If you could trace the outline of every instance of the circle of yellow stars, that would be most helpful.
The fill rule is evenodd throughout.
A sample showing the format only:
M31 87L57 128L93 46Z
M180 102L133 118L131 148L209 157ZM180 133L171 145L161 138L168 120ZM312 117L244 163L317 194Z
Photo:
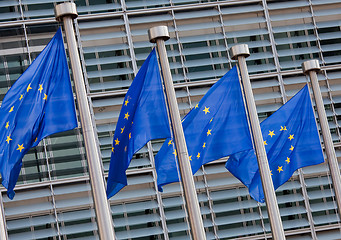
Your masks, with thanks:
M204 106L204 109L202 110L205 114L206 115L211 113L210 111L210 107ZM207 129L206 135L208 136L212 135L212 129ZM201 152L199 152L194 156L198 159L199 159L203 156L201 156ZM173 144L173 141L171 140L169 140L167 144L169 146ZM202 146L202 149L205 149L207 146L205 141ZM177 153L175 149L172 154L176 157L177 155ZM199 104L196 104L194 108L195 109L199 108ZM189 155L188 157L191 162L192 160L192 155ZM212 122L213 118L211 118L209 122L210 123Z
M111 150L114 154L115 147L114 146L120 145L121 141L120 141L118 136L115 140L114 138L113 145ZM131 97L129 96L127 96L124 101L122 107L126 107L130 103ZM120 128L120 134L125 134L125 132L126 126L122 126L124 127ZM129 120L130 114L129 116L129 112L126 112L123 119ZM131 133L130 131L128 135L129 141L132 138ZM127 152L128 148L128 146L125 146L124 149L125 152ZM130 123L133 124L133 122Z
M39 88L37 90L41 95L43 92L43 99L43 100L47 100L48 95L45 92L44 94L43 91L44 89L43 84L39 84ZM15 149L21 152L25 149L24 144L17 144L18 147ZM31 86L31 84L30 82L26 88L26 93L27 93L31 92L29 91L34 89ZM5 140L9 145L11 140L12 141L11 135L7 135L9 136L6 136L6 140ZM19 93L20 97L17 99L20 101L22 101L24 98L24 93L20 94ZM10 123L8 120L5 125L5 129L7 129L7 131L10 127ZM11 113L15 111L15 106L11 106L9 110L9 113ZM36 138L35 142L37 140Z
M276 135L275 132L275 130L269 130L268 134L271 138ZM283 166L278 166L276 171L279 173L283 172L284 170L283 171ZM284 131L288 131L286 126L280 126L280 130L281 132ZM294 139L294 134L289 134L288 140L291 141ZM291 160L288 156L285 161L288 165L291 161ZM291 147L290 146L289 150L292 151L294 150L294 146L292 144ZM265 139L263 142L265 146L269 144L267 142ZM272 170L270 171L271 175L273 175Z

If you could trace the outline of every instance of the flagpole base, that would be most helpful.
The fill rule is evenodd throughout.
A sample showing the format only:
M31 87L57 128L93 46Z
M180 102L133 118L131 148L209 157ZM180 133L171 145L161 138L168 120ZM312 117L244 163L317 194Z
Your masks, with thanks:
M58 22L62 22L63 21L63 17L68 16L69 16L73 19L77 18L78 16L78 14L76 8L76 4L71 2L67 2L63 3L56 5L55 10L55 17Z
M315 59L316 60L311 60L303 62L302 65L302 69L304 74L308 74L309 71L318 71L316 72L320 71L321 68L320 67L319 61Z
M250 56L249 48L247 44L238 44L240 45L236 45L232 47L231 48L231 58L234 60L238 60L239 55L240 56L244 56L246 58Z

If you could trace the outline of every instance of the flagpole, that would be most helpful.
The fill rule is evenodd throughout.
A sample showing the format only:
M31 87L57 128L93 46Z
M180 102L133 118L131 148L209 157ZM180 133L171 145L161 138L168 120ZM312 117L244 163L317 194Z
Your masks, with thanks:
M170 113L171 123L178 158L181 177L181 181L183 186L185 198L191 231L192 237L195 240L205 240L206 238L201 214L193 178L191 167L189 161L189 157L185 140L180 116L172 79L165 45L165 41L170 38L167 26L158 26L149 29L148 31L150 42L157 44L158 53L160 58L160 62L165 88L168 107Z
M231 48L231 55L233 60L238 60L240 72L242 77L242 83L246 100L247 108L248 113L250 121L256 154L265 198L273 239L278 240L285 239L285 236L282 223L272 180L269 166L259 121L256 108L255 102L249 77L245 58L250 56L249 49L247 44L239 44L241 45L236 45Z
M302 70L304 74L309 75L311 82L318 114L319 119L322 132L323 140L328 161L329 165L329 168L332 179L338 210L339 216L341 220L341 180L340 171L335 151L331 135L325 110L321 93L318 81L317 74L320 70L320 66L318 60L310 60L302 63Z
M0 240L7 240L8 238L7 230L6 226L6 222L4 210L3 204L2 191L0 191L0 200L1 204L0 209Z
M56 21L63 21L65 30L65 33L68 45L69 54L74 81L76 91L76 95L84 140L86 153L88 164L92 193L96 215L99 235L101 240L114 240L115 236L113 226L112 217L105 190L105 185L100 162L101 161L96 142L94 128L91 120L90 109L87 98L84 81L82 73L80 60L73 25L73 20L78 16L75 3L67 2L56 5L55 10Z

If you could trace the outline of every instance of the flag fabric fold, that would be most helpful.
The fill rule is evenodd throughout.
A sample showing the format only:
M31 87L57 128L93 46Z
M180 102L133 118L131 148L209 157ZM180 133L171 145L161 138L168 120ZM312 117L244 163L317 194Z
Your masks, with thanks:
M3 100L0 110L0 170L2 177L2 184L8 190L7 195L12 200L15 194L13 190L18 179L22 164L22 159L31 147L37 146L41 140L45 137L55 133L72 129L77 127L77 121L72 90L62 34L60 28L49 43L27 69L18 79L9 90Z
M209 90L201 100L184 118L182 123L186 142L193 174L197 172L202 165L237 152L244 151L252 148L252 143L239 81L238 72L235 66L217 82ZM157 175L157 182L159 190L162 191L162 186L170 183L179 181L176 159L177 154L173 144L173 140L169 137L165 142L158 153L155 158L155 164Z
M323 163L324 159L314 115L309 92L308 85L302 89L284 105L261 123L262 134L271 172L274 188L276 189L290 179L290 178L297 169L307 166ZM257 161L254 149L231 155L226 164L226 168L247 187L252 198L259 202L264 202L264 195Z
M127 93L124 100L114 135L109 172L107 183L107 197L109 198L113 196L123 188L127 183L126 171L134 154L138 151L150 140L170 137L170 130L166 106L157 58L155 49L153 49L136 76Z

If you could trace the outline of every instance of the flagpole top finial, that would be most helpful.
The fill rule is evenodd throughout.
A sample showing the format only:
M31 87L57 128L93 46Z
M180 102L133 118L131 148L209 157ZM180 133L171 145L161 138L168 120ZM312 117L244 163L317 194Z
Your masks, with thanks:
M318 60L314 59L315 60L309 60L302 63L302 70L304 74L308 74L309 71L317 71L317 72L321 70L320 65Z
M55 17L58 22L61 22L65 16L69 16L73 19L77 18L78 17L78 13L77 12L75 3L70 2L67 2L63 3L56 5L55 10Z
M240 45L236 45L232 47L231 48L231 57L233 60L237 60L238 58L238 56L244 56L245 58L250 56L249 48L247 44L238 44Z
M151 43L155 43L157 39L164 39L162 40L166 41L170 38L168 28L167 26L157 26L149 29L148 32L149 38Z

